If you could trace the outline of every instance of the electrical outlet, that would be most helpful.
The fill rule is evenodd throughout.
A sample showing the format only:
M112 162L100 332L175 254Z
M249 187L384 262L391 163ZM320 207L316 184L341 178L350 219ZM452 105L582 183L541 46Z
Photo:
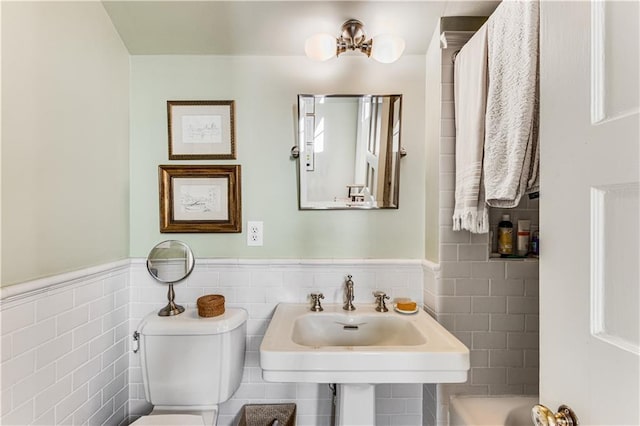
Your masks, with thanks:
M247 246L263 246L263 221L247 221Z

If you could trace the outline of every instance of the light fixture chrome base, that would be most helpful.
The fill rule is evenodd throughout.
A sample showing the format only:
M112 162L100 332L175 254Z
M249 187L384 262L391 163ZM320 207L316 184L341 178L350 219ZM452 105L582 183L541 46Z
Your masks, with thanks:
M158 316L174 316L180 314L186 310L183 306L175 304L174 300L175 296L174 288L172 283L170 282L167 296L168 298L168 304L158 312Z

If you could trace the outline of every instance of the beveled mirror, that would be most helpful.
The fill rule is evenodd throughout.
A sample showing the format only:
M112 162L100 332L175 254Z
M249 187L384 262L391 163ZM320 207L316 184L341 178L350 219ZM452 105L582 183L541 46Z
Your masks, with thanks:
M168 284L168 304L158 312L158 316L172 316L184 312L184 307L174 303L175 295L173 285L187 278L192 271L195 263L193 254L190 248L186 243L175 240L168 240L157 244L150 252L147 258L147 268L152 277L161 283Z
M299 210L326 209L381 209L398 208L400 159L404 154L401 144L401 129L402 95L298 95L298 141L292 152L298 160L298 190Z

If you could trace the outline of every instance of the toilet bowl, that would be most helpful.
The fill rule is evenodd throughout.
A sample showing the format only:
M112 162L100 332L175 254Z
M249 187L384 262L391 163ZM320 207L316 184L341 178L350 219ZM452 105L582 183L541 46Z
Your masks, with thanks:
M244 363L247 313L244 309L228 308L223 315L209 318L200 318L196 309L189 308L178 316L160 317L154 312L146 316L139 325L139 350L146 400L155 406L149 415L141 417L131 425L199 425L214 426L217 421L218 404L229 399L240 385Z

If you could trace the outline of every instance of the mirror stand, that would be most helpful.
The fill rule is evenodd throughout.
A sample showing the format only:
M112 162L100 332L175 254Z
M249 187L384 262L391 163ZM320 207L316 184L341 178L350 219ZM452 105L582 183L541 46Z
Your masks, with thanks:
M175 304L174 300L175 298L175 294L174 290L173 283L168 283L168 295L167 293L168 300L168 304L158 312L158 316L172 316L177 315L184 312L185 308L183 306Z

